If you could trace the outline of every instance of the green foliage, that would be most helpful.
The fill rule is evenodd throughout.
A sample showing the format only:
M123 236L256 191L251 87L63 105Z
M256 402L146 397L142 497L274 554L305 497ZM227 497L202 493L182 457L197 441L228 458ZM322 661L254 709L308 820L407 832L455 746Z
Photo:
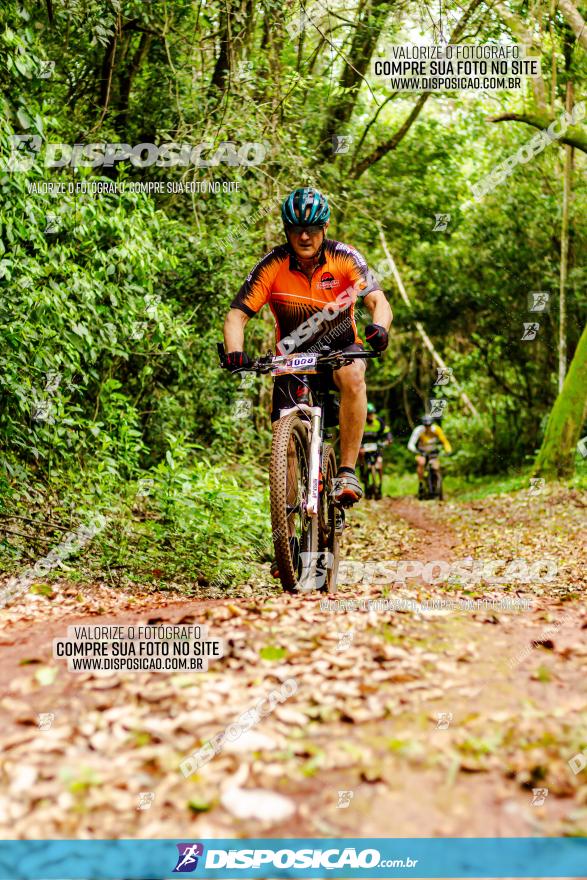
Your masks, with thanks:
M418 97L356 79L344 59L356 43L368 63L370 40L378 55L430 26L419 5L377 4L377 14L356 3L292 38L286 26L292 13L274 4L169 4L156 0L74 0L49 4L7 0L0 12L0 193L0 503L6 511L50 508L66 526L97 504L112 515L112 524L100 541L109 570L132 557L143 570L160 570L160 553L175 574L174 558L190 555L192 577L231 580L226 557L244 552L268 525L262 471L269 445L269 379L237 391L238 380L219 371L216 352L224 313L258 257L283 238L277 205L286 191L305 181L324 187L334 207L330 234L359 248L380 273L396 315L389 353L368 372L371 399L387 416L398 442L387 454L392 467L412 470L411 456L401 449L430 396L446 396L449 404L443 425L455 448L453 475L486 475L526 467L538 447L556 394L557 321L562 183L560 146L555 142L476 204L466 207L471 185L528 141L534 130L520 123L487 121L499 108L524 111L530 95L432 94L404 138L376 162L372 152L400 130ZM105 168L45 168L45 142L74 143L122 143L264 143L267 155L261 166L146 167L127 161ZM570 247L568 346L570 362L586 319L584 251L587 201L583 154L576 150ZM545 77L557 63L553 115L561 113L568 78L582 100L586 53L569 50L567 28L521 9L517 14L528 28L541 34ZM237 184L238 190L187 194L76 193L77 182L215 182ZM472 420L453 386L435 387L436 366L414 327L419 320L481 414ZM552 304L533 343L521 341L529 292L549 290ZM271 316L264 314L247 327L247 350L263 353L274 343ZM479 7L469 27L478 41L499 39L505 30L498 16ZM414 306L406 308L384 259L375 219L380 221ZM137 525L129 492L139 478L155 481ZM329 154L330 136L341 131L352 138L349 153ZM252 416L236 421L232 410L239 395L252 402ZM434 231L436 213L451 214L446 231ZM64 192L50 195L39 184L63 184ZM13 563L20 555L15 541L5 547ZM458 17L463 10L450 1L445 13ZM14 136L26 138L16 154Z

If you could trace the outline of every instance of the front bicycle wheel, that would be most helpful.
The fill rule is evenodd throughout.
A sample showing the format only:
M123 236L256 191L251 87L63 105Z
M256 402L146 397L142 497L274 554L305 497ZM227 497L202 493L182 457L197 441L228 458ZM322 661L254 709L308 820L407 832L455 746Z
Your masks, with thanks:
M441 487L440 484L440 477L439 473L436 469L431 467L430 470L430 495L432 498L436 498L440 496Z
M369 462L366 466L365 477L365 499L371 499L373 496L374 485L373 482L373 467Z
M381 500L383 496L382 493L383 476L382 472L376 470L375 479L375 496L376 500Z
M332 498L333 482L337 472L336 457L333 448L325 443L323 450L321 466L322 482L319 511L319 528L318 547L317 582L322 590L332 594L336 592L340 549L341 513L335 505Z
M270 493L273 540L280 581L285 591L294 592L302 585L305 590L313 580L316 567L318 536L317 517L309 517L307 513L309 478L309 460L308 423L302 420L295 412L279 420L274 430L270 466Z

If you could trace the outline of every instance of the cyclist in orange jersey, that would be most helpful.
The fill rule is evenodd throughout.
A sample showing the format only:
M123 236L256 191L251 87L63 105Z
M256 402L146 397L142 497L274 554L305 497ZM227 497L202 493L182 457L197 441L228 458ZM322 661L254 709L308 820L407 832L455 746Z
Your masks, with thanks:
M303 187L295 190L283 201L281 213L287 241L271 250L251 271L233 301L224 323L224 334L227 368L234 372L251 361L244 349L244 329L249 320L265 305L269 305L275 320L277 347L281 353L320 351L327 345L333 350L355 350L364 348L355 324L354 309L356 301L362 299L373 320L366 328L366 340L375 351L382 351L388 346L388 331L392 321L392 311L378 283L370 271L364 258L355 248L325 237L330 215L327 198L314 188ZM360 501L362 490L355 469L367 413L366 363L356 360L333 373L333 380L340 393L340 464L333 488L334 499L344 507ZM272 421L278 420L280 409L294 405L296 380L301 386L301 380L294 376L278 376L274 383Z

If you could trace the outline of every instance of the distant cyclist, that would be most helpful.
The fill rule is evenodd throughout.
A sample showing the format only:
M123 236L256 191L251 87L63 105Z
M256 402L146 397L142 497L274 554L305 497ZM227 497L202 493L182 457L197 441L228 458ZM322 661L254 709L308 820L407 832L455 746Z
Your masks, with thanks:
M359 464L362 471L365 458L365 444L371 444L375 443L378 447L375 466L381 480L383 472L383 459L381 453L381 447L392 442L393 437L389 427L381 417L377 415L377 410L373 403L369 402L367 406L367 413L359 455Z
M421 419L421 424L415 428L409 440L407 448L416 456L417 475L421 486L424 480L424 469L426 462L426 455L430 456L429 465L433 470L440 471L440 465L438 457L434 455L438 450L440 442L448 455L452 452L452 448L441 427L433 422L432 416L424 415Z

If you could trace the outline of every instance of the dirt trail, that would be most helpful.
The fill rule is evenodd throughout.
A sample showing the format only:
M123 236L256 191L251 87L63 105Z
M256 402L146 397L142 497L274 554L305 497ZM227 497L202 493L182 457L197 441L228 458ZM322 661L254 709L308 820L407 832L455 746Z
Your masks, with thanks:
M585 648L584 497L555 489L536 501L524 493L472 503L427 504L409 498L367 503L352 514L343 549L351 576L341 585L338 600L363 599L514 596L532 598L532 611L468 610L341 609L318 595L287 597L268 590L226 600L187 600L175 595L59 583L55 599L30 595L2 612L0 682L1 815L7 816L2 837L61 836L131 837L224 836L485 836L578 833L587 827L587 770L575 775L567 763L585 745ZM226 642L226 654L204 674L68 674L64 664L51 659L51 639L64 635L69 624L197 621ZM421 577L402 583L373 576L373 563L526 557L532 561L545 554L558 561L558 575L547 583L488 585L427 584ZM248 732L242 733L188 780L179 772L179 763L288 677L296 679L297 692ZM54 715L50 728L39 730L38 713ZM139 809L139 793L147 793L148 807ZM256 819L240 816L246 802ZM370 563L357 581L358 562ZM268 793L283 796L277 807Z

